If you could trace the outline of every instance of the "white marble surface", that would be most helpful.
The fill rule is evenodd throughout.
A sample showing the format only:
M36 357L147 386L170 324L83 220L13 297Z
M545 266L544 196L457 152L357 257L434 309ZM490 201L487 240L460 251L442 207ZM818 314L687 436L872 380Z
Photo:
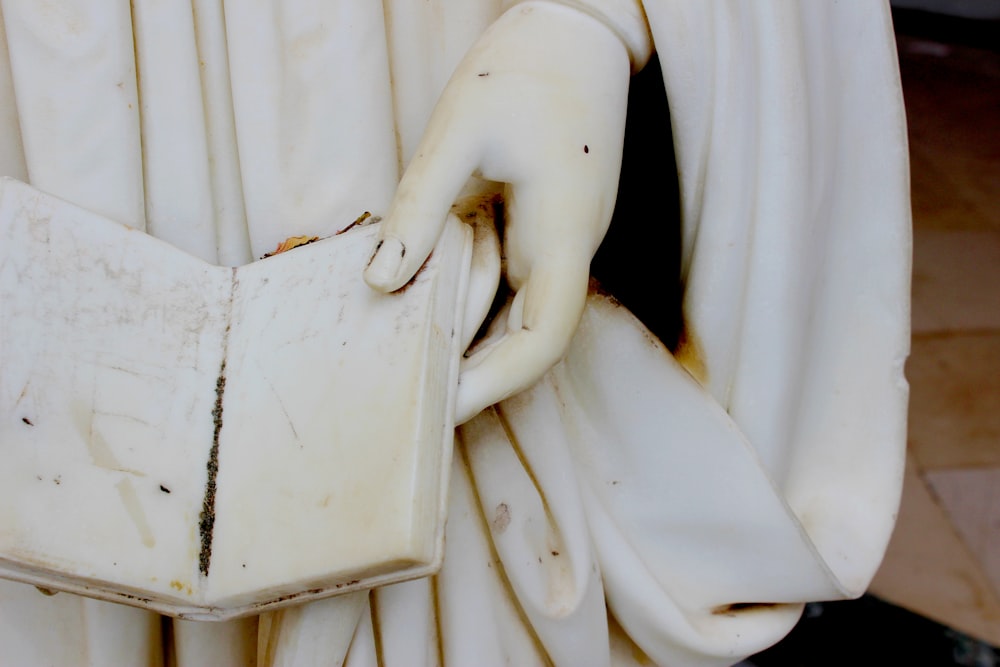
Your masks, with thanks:
M213 266L148 236L9 179L0 184L0 301L2 308L0 335L0 442L2 446L0 549L6 573L54 589L65 588L182 615L228 617L302 597L312 598L427 574L440 566L456 377L471 232L454 220L434 257L401 293L386 295L370 290L360 279L377 227L363 227L236 269Z
M503 265L514 297L491 329L497 336L472 351L459 374L458 422L499 401L460 431L463 456L454 458L445 563L436 577L304 605L212 634L174 623L187 665L208 654L242 655L256 631L262 664L314 664L319 656L354 665L400 654L450 664L599 664L656 662L711 667L729 664L778 640L794 624L802 603L816 596L852 596L864 589L886 545L900 489L906 389L901 370L908 347L909 216L901 100L889 18L885 4L757 5L625 0L333 3L294 0L195 4L192 14L137 0L133 12L95 0L2 0L11 77L5 99L17 105L4 129L24 139L21 156L34 185L166 239L211 263L243 264L291 234L329 235L364 209L386 217L367 283L385 291L405 284L431 251L447 212L472 175L503 183ZM643 65L654 43L659 48L678 157L683 217L684 340L675 359L609 298L587 294L588 264L606 229L616 194L630 72ZM39 626L12 651L15 663L45 652L47 627ZM2 610L51 603L39 595L0 597ZM668 223L657 211L628 222L640 244L645 225ZM295 405L268 423L268 435L298 421ZM576 329L588 307L604 314L587 319L591 332ZM175 76L187 93L163 100ZM102 629L94 641L112 650L116 640ZM164 196L183 182L192 200ZM13 626L0 624L0 648L6 648ZM59 595L53 609L73 608Z

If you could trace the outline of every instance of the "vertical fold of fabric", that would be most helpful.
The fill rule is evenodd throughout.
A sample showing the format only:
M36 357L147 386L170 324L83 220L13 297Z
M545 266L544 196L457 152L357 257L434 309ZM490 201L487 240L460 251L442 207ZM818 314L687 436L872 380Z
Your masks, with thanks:
M309 667L313 665L343 665L349 653L374 654L374 647L354 647L355 643L374 642L371 626L371 616L367 590L269 612L261 616L257 649L257 663L259 667ZM367 629L361 627L367 623Z
M217 244L205 122L206 117L202 95L192 7L186 2L165 3L152 0L135 0L132 4L133 31L138 75L147 232L212 264L217 261Z
M340 3L315 0L242 0L224 4L240 170L253 256L260 257L290 235L328 236L348 225L367 210L376 215L384 213L399 181L386 41L382 10L378 3Z
M491 525L496 524L496 515L488 517L483 515L461 444L456 450L452 464L444 563L435 580L436 604L441 650L441 662L445 665L479 665L486 667L513 665L532 667L552 664L544 648L512 591L500 558L491 541ZM459 430L459 443L464 443L469 435Z
M231 665L235 667L255 667L256 661L258 617L251 617L221 622L186 621L179 619L168 619L172 624L173 644L171 648L172 660L169 664L173 667L198 667L202 665Z
M0 664L9 665L77 665L81 667L100 667L104 665L133 665L144 667L162 667L164 663L159 615L112 603L87 599L67 593L50 594L26 584L0 580Z
M382 665L407 665L411 667L441 667L434 581L433 576L381 587L372 591L374 619Z
M0 175L16 178L23 181L27 181L27 175L18 116L7 44L6 31L1 8L0 9Z
M446 0L433 0L417 3L406 0L383 0L393 94L400 172L408 164L421 138L435 104L455 68L468 50L502 12L503 0L469 0L457 3Z
M40 3L29 0L5 0L2 4L14 88L28 177L33 186L140 230L145 228L139 106L129 3L92 0Z
M489 523L491 538L512 592L555 665L598 664L608 656L606 614L600 572L593 554L568 443L559 416L558 400L547 386L536 387L487 411L462 427L462 437L483 515Z
M808 6L786 1L760 8L717 2L698 3L648 2L646 7L663 66L682 174L692 170L703 176L704 189L693 188L682 178L686 263L685 328L705 369L703 381L743 430L805 528L846 588L859 595L876 569L891 530L901 486L907 388L901 372L908 350L910 242L905 125L887 4ZM703 81L710 94L689 95L692 79ZM735 45L742 57L726 56Z
M252 261L239 164L236 135L223 0L193 0L192 9L197 50L205 128L214 209L213 216L216 228L217 262L227 266L237 266Z

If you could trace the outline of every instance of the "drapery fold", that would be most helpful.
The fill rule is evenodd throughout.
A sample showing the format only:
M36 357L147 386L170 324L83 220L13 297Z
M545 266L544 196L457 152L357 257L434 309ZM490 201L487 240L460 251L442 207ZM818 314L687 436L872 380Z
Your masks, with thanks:
M906 392L902 368L908 349L909 216L905 129L887 4L647 0L630 6L627 26L645 16L664 71L678 160L682 205L684 333L675 359L612 299L594 294L567 357L531 390L504 402L460 429L453 471L445 565L437 577L267 615L257 623L189 633L176 626L178 665L192 663L218 648L227 661L250 660L246 639L258 632L256 658L262 664L312 664L321 657L339 664L632 664L725 665L778 640L794 623L805 600L860 595L876 570L892 528L902 479ZM247 262L290 234L332 232L366 211L383 212L453 66L502 8L497 0L445 8L445 2L330 3L196 0L189 9L152 3L1 1L6 47L0 56L0 169L54 194L166 239L193 254L228 265ZM40 619L49 618L88 659L160 664L160 630L155 615L6 584L0 585L0 647L32 646L30 656L62 656ZM123 629L108 630L107 618L127 619Z

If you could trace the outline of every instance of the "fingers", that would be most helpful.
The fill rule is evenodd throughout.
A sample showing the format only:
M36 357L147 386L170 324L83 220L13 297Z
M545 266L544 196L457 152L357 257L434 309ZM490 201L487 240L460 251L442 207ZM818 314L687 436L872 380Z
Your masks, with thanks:
M484 408L531 386L553 365L561 359L581 318L585 304L589 277L589 256L567 253L563 256L551 257L534 268L515 299L508 317L508 334L497 343L475 354L466 361L460 374L456 411L456 424L465 423Z
M528 388L562 358L578 325L584 309L589 281L590 261L606 227L610 212L601 187L582 188L560 187L559 178L542 178L516 187L508 187L505 196L505 244L508 282L517 290L506 319L506 335L473 353L461 367L456 408L456 423L461 424L486 407ZM570 179L578 185L581 179Z
M388 293L405 285L423 264L439 237L448 213L463 185L477 166L479 153L478 142L468 123L448 123L456 102L448 97L442 97L415 156L406 170L380 231L372 257L364 273L365 281L374 288Z
M488 315L498 288L501 274L500 244L493 216L477 215L472 220L474 232L471 269L469 279L461 339L461 349L466 350L471 344L477 332ZM465 216L468 223L470 217Z

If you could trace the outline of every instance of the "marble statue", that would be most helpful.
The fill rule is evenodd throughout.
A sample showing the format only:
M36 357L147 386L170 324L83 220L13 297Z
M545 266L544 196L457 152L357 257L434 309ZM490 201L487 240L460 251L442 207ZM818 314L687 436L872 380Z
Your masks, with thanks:
M907 389L902 370L908 350L910 236L905 127L888 3L728 2L724 0L226 1L0 0L0 173L151 234L215 265L246 265L291 236L329 236L364 210L383 218L365 281L379 291L406 285L435 246L448 211L459 198L503 195L503 270L514 295L461 363L444 564L435 576L338 596L235 621L204 624L10 582L0 582L0 664L352 665L728 665L775 642L795 624L805 601L860 596L876 570L891 532L901 487ZM663 67L681 186L684 337L672 354L612 298L587 288L590 262L606 231L616 199L630 74L642 68L655 48ZM483 320L499 279L498 243L486 238L491 277L470 285L470 319ZM636 219L630 232L640 245L653 219Z

